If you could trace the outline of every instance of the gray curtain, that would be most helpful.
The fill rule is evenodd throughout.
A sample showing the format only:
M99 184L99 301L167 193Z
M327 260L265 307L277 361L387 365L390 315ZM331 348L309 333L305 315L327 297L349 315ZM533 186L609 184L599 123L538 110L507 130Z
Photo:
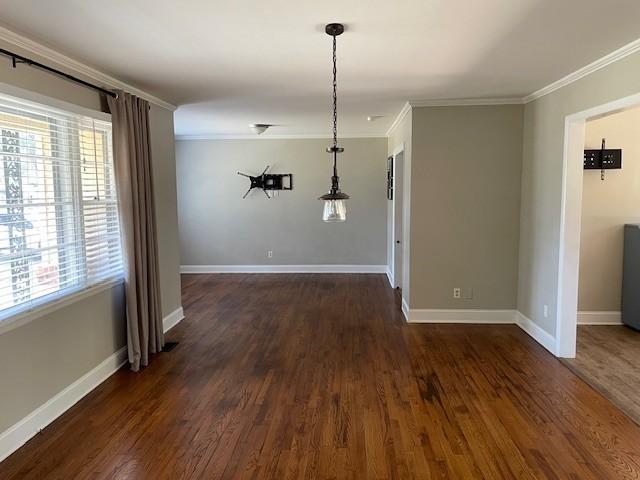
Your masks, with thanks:
M119 92L117 98L108 97L109 108L112 116L113 149L125 271L128 356L132 371L138 371L140 367L148 364L150 354L161 351L164 344L160 298L156 218L155 217L149 125L149 105L147 101L127 93Z

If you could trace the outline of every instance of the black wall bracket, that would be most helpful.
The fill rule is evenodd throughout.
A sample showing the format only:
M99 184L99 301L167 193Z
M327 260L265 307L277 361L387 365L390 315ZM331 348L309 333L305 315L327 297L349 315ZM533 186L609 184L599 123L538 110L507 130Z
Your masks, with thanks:
M257 188L262 189L267 198L272 198L267 191L293 190L293 178L292 174L270 174L266 173L271 166L267 166L261 174L257 176L253 176L240 172L236 172L240 175L249 178L250 182L249 188L242 198L246 198L253 188Z
M601 150L584 150L584 169L587 170L592 169L596 170L605 169L622 169L622 149L604 149L604 160Z
M622 149L606 149L606 139L602 139L602 145L601 149L595 150L584 150L584 170L601 170L601 179L604 180L604 171L608 169L622 169Z

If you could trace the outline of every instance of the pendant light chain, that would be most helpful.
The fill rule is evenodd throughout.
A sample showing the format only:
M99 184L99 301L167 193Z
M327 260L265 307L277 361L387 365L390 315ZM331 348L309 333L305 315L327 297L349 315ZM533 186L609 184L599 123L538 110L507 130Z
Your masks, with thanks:
M323 216L324 222L343 222L346 218L346 208L344 202L350 196L340 191L339 180L337 165L337 156L345 150L338 146L338 129L337 125L338 121L337 102L337 36L341 35L344 31L344 25L337 23L326 24L325 33L332 37L333 89L333 142L332 146L325 150L332 155L333 163L333 170L331 178L331 187L328 193L319 198L326 202Z
M337 157L337 84L337 42L336 35L333 35L333 146L334 150L333 155L333 166L332 189L333 193L338 190Z
M333 39L333 146L337 148L337 70L336 37L334 34Z

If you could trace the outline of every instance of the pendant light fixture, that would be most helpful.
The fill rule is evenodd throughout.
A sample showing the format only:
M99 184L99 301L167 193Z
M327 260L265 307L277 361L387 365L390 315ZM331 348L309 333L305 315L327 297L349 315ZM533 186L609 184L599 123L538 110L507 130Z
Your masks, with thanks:
M333 155L333 174L331 178L331 187L330 192L318 198L324 201L323 218L324 222L344 222L346 219L346 201L350 196L340 191L339 184L339 179L337 171L337 154L341 153L345 150L337 145L337 74L336 37L344 32L344 25L337 23L332 23L325 26L325 32L333 38L333 145L327 148L327 152Z

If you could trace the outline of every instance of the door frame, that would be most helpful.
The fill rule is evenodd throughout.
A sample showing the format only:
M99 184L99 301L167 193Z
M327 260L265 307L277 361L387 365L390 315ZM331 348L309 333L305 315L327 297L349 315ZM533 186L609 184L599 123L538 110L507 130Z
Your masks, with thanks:
M391 249L390 247L391 258L389 259L391 276L391 283L393 288L402 288L402 278L398 278L396 270L396 242L397 238L396 225L396 204L398 197L398 193L404 196L404 143L395 148L391 155L393 167L393 192L391 216ZM397 157L401 154L403 155L402 176L402 191L398 192L397 187ZM404 267L404 245L401 243L401 262ZM404 222L404 202L402 206L403 210L400 213L401 218ZM400 240L403 241L402 236L404 226L403 224L400 234ZM400 197L403 201L405 197Z
M585 110L565 117L562 177L562 187L559 252L557 306L556 320L555 356L574 359L576 352L579 269L583 176L583 160L585 141L585 127L587 121L592 120L640 106L640 93L638 93Z

